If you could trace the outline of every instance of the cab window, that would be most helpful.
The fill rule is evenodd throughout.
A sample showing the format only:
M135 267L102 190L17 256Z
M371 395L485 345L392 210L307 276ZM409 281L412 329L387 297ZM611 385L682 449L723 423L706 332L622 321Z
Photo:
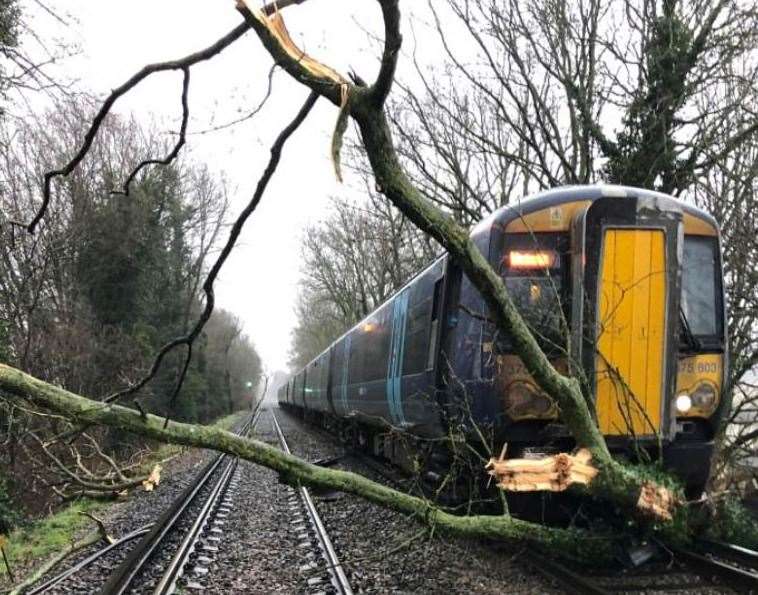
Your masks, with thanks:
M715 238L703 236L685 236L682 266L682 284L681 303L682 311L691 334L699 339L711 339L719 343L723 334L722 307L720 296L720 287L717 243Z

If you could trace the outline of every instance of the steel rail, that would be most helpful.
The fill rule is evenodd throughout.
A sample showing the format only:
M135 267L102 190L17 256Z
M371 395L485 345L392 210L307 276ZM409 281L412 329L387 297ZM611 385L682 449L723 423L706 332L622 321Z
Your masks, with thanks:
M223 461L230 457L223 453L207 464L196 480L184 490L178 499L159 518L153 526L152 530L144 536L134 549L112 574L100 592L103 595L121 595L129 589L134 579L147 563L149 559L164 540L173 530L179 519L208 483ZM262 400L258 405L254 413L242 426L238 433L243 434L257 421L261 411ZM224 471L221 478L225 477Z
M696 546L705 553L709 553L716 556L721 556L748 568L758 571L758 552L749 549L738 545L719 541L702 539L696 542Z
M728 562L690 551L684 550L675 550L675 554L686 560L688 563L697 568L696 572L701 575L715 576L721 579L728 584L739 588L758 593L758 571L741 568Z
M231 478L236 470L237 464L237 459L230 461L221 478L214 488L213 492L206 501L188 533L183 540L169 564L160 581L153 592L156 595L161 595L173 593L177 581L182 574L185 566L214 509L225 492Z
M147 525L129 533L109 544L105 547L97 551L61 573L51 578L47 581L27 592L27 595L36 595L45 591L59 584L71 576L82 570L112 550L123 544L133 540L149 532L151 525Z
M308 489L299 485L298 490L316 534L320 546L327 563L327 567L333 587L342 595L352 595L353 591L322 521L317 511ZM288 454L292 454L273 410L270 409L275 430L277 434L283 451Z

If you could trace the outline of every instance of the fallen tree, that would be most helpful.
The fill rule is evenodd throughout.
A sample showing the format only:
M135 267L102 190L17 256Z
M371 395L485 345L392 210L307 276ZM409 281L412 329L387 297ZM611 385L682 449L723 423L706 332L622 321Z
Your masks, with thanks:
M541 389L556 401L561 413L561 417L575 438L578 447L588 449L598 473L586 489L595 496L609 499L633 516L669 520L681 499L667 486L661 485L651 476L632 470L612 458L576 378L565 376L554 368L530 331L507 291L504 282L472 241L467 230L429 202L413 184L401 164L384 110L385 103L392 87L402 40L398 0L378 0L384 21L385 36L381 67L375 82L369 86L358 79L352 83L328 66L319 63L294 45L287 31L281 12L268 13L258 9L247 0L238 0L237 7L275 62L301 84L335 104L339 110L332 146L332 154L338 179L340 175L339 162L343 136L347 128L348 118L352 118L360 130L363 146L375 177L377 189L420 229L438 241L449 253L481 293L499 330L509 337L527 369Z
M607 557L610 538L592 538L579 530L549 528L506 516L459 516L445 512L428 500L407 494L370 480L356 473L326 468L309 463L258 440L243 437L215 427L172 422L165 428L163 418L114 404L107 404L82 397L40 380L6 365L0 364L0 389L7 397L12 396L65 417L72 422L83 426L102 425L121 429L147 438L180 445L211 449L241 458L277 471L284 482L331 489L353 494L372 502L412 516L432 529L458 535L499 540L518 540L559 548L568 555L579 557Z
M572 482L573 488L613 503L619 510L646 526L653 520L665 528L673 525L672 520L683 507L675 486L666 477L620 463L612 458L577 379L559 373L551 364L520 315L500 278L469 238L468 231L424 198L405 172L395 147L383 107L392 88L401 42L398 0L378 0L385 24L385 44L379 76L370 86L354 75L351 81L297 49L286 29L280 10L305 0L279 2L259 10L246 2L237 5L246 21L212 47L214 52L234 42L248 29L253 29L274 61L312 93L302 112L301 122L317 97L324 97L339 108L331 152L338 178L343 135L351 118L360 130L362 144L376 180L377 189L420 229L441 244L481 292L499 329L510 337L523 362L540 387L558 403L562 418L583 450L579 463L593 471L582 474L584 480L569 482L561 475L566 470L567 454L548 471L547 486L551 489L554 473L561 488ZM25 400L56 413L85 428L98 423L158 440L227 452L278 471L284 481L340 490L413 516L432 527L462 535L511 540L525 540L558 548L561 552L578 555L591 550L596 558L607 543L606 536L596 540L581 531L548 528L505 516L454 516L430 502L386 487L354 474L314 466L262 443L203 426L168 423L144 412L86 399L6 366L0 366L0 388L3 398ZM182 69L211 56L206 52L146 69L144 76L161 69ZM135 78L112 95L103 106L102 118L120 93L125 93L142 79ZM161 357L180 344L191 348L192 337L183 337L167 344L154 365L159 366ZM265 188L265 182L235 228L236 234L255 208ZM28 229L33 232L35 223L45 216L51 177L47 177L42 208ZM113 400L133 394L149 381L152 375L134 387L112 395ZM501 481L504 489L522 488L523 481ZM52 172L56 176L66 176L77 164L76 159L63 170ZM209 278L208 293L211 309L213 276ZM98 132L95 120L87 141ZM88 151L86 142L77 159ZM214 271L215 275L224 263L220 260Z

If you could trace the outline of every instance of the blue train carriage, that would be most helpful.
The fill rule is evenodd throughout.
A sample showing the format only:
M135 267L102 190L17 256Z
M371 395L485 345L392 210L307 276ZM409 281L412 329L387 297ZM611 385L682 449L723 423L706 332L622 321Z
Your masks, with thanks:
M277 392L277 399L279 406L285 409L291 408L292 402L292 398L294 381L294 377L289 377L285 383L280 386Z
M472 240L500 274L514 300L556 368L579 376L611 449L630 456L645 448L653 454L663 444L663 459L692 486L701 486L707 477L714 432L723 411L721 393L727 362L719 231L711 216L669 196L631 187L577 186L549 191L496 211L472 230ZM315 364L296 375L293 404L350 429L352 438L387 453L386 436L404 433L421 438L438 437L461 431L475 443L483 436L496 453L507 441L511 456L572 448L572 439L560 422L556 405L538 388L507 338L496 332L480 294L455 264L444 255L326 350L329 369L324 406L322 378L312 385L322 391L312 401L302 400L302 377L317 373Z
M339 426L354 432L356 440L366 443L378 431L386 432L393 429L421 436L439 436L443 431L439 411L435 406L443 282L447 258L440 258L417 276L378 309L347 332L305 367L306 391L303 413L326 426Z

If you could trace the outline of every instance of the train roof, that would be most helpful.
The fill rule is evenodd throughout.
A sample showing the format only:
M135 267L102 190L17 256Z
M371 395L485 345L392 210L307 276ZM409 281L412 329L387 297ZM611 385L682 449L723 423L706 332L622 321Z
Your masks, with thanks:
M681 207L683 212L687 213L703 220L718 228L718 223L709 213L695 206L670 195L647 189L618 185L597 184L599 185L569 185L543 191L523 198L500 208L478 223L473 229L471 235L476 236L487 230L494 224L504 225L527 214L539 211L568 202L581 201L593 201L606 197L638 197L664 199L674 202Z

